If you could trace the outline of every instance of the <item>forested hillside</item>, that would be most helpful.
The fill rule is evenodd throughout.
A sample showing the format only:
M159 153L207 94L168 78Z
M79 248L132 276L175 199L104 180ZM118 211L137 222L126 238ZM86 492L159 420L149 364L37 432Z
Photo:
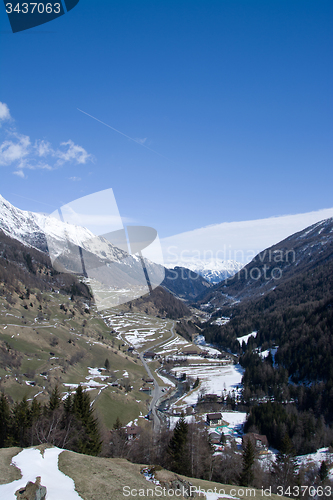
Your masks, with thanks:
M249 278L241 284L235 281L220 287L219 294L225 288L233 291L240 300L235 301L230 295L205 325L204 332L207 341L228 349L240 356L240 363L245 369L243 380L243 402L252 410L245 430L252 428L268 437L270 444L280 449L286 433L297 453L306 453L333 442L332 430L327 425L333 424L333 267L332 220L329 219L289 238L275 246L285 252L293 249L290 243L295 242L296 260L292 266L281 265L282 279L277 281L269 288L262 279L261 285ZM231 319L220 326L213 320L222 316ZM248 267L248 273L258 261L259 256ZM237 340L252 333L246 340Z

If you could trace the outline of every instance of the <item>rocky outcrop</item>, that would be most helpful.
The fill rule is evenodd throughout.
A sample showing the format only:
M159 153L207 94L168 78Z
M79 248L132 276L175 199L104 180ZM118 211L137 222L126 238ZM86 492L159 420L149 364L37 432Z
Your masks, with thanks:
M29 481L26 486L26 487L19 489L16 493L16 495L17 499L24 500L45 500L47 491L45 487L40 484L41 478L42 477L37 477L35 483Z

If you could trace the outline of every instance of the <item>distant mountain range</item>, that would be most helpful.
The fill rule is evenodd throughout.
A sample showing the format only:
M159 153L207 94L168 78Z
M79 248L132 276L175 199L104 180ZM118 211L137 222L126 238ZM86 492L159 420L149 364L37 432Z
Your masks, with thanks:
M180 262L172 266L172 268L180 267L184 267L200 275L206 279L209 283L216 284L222 281L235 275L238 271L244 267L244 264L233 260L209 259L211 260L200 260ZM171 265L169 266L171 269Z

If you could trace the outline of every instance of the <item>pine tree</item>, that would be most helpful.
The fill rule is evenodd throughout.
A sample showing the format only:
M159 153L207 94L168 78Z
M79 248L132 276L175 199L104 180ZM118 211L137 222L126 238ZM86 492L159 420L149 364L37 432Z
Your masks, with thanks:
M243 451L243 467L242 472L240 476L240 486L249 486L253 482L254 476L253 467L255 459L255 450L251 438L248 438L245 447Z
M122 424L119 418L119 416L117 416L116 421L113 425L113 429L118 430L122 427Z
M106 370L109 370L110 366L110 363L108 358L106 358L104 365Z
M68 395L65 399L63 404L66 416L71 413L73 404L72 398L71 394L68 394Z
M61 404L61 398L58 386L56 386L51 393L49 402L48 407L50 411L53 411L59 408Z
M93 414L93 410L89 396L87 392L83 390L81 385L79 385L74 395L73 399L72 412L76 418L81 424L85 432L83 437L78 439L77 443L79 452L92 455L96 455L100 452L102 443L98 427L98 423Z
M13 435L14 443L19 446L23 447L27 445L26 440L26 432L30 424L30 412L29 405L27 401L26 397L24 397L21 402L17 402L14 406L12 414L13 414L12 423L12 428L11 430Z
M1 394L0 403L0 448L4 447L7 445L9 438L10 416L10 409L8 401L4 394Z
M41 405L37 400L36 398L33 398L32 402L29 409L29 427L27 433L28 438L29 436L30 446L33 446L34 442L36 438L36 429L38 428L38 424L39 418L40 418L42 413L42 409Z
M197 377L193 386L193 389L197 388L199 385L200 381L199 377Z
M41 405L37 400L36 398L33 398L30 408L30 419L31 423L35 422L40 416L42 411L41 409Z
M186 448L188 432L188 425L186 422L184 417L182 416L178 421L176 425L171 439L168 448L168 452L171 457L171 466L173 471L180 474L187 475L189 468L189 461L187 456L187 452Z
M328 475L328 470L327 463L324 461L322 461L319 471L319 476L321 481L323 482L327 479Z
M287 487L296 485L296 465L295 454L293 446L288 434L285 434L282 440L280 450L276 458L276 461L272 468L271 472L272 478L272 482L279 486Z

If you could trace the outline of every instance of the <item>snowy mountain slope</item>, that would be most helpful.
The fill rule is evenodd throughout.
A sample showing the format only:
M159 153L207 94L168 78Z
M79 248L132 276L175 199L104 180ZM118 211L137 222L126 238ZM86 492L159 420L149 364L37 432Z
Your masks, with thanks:
M333 218L329 218L313 225L301 231L290 236L284 240L260 253L247 265L225 283L218 284L201 299L204 304L210 301L215 305L219 305L251 299L258 298L275 289L280 287L296 276L326 264L333 259Z
M96 281L112 287L117 290L133 287L137 290L133 298L140 296L148 292L146 271L153 289L160 284L176 295L181 291L181 298L185 300L191 300L206 289L208 284L204 279L195 274L189 277L181 274L169 276L165 275L166 270L163 265L155 263L144 257L146 273L143 269L143 262L137 254L129 254L125 249L128 244L113 244L115 234L120 241L119 231L101 236L96 236L90 231L84 227L66 223L58 218L21 210L15 207L0 195L0 228L6 236L13 238L26 245L49 254L53 265L60 273L65 271L90 277L92 287ZM103 290L98 290L103 294Z
M185 262L174 264L173 263L172 268L179 267L184 267L198 274L203 277L209 282L213 284L216 284L226 279L231 277L237 273L243 267L242 263L232 260L211 259L206 261L204 260L198 260Z
M147 260L142 260L136 255L131 255L123 249L117 247L102 236L96 236L84 227L66 223L56 218L30 212L19 210L1 197L0 202L0 229L8 236L15 239L24 244L49 254L54 268L60 272L67 272L86 276L95 296L99 298L99 303L104 304L104 295L111 300L109 307L125 302L149 292L147 281L147 274L153 289L164 280L164 267ZM110 297L109 289L114 291L114 296Z
M64 252L72 250L70 246L79 246L103 259L115 261L119 261L127 256L127 253L119 249L104 239L97 237L87 229L83 227L65 223L58 219L40 214L21 210L15 207L7 201L0 194L0 227L7 236L14 238L26 245L29 245L44 252L50 251L55 258Z

